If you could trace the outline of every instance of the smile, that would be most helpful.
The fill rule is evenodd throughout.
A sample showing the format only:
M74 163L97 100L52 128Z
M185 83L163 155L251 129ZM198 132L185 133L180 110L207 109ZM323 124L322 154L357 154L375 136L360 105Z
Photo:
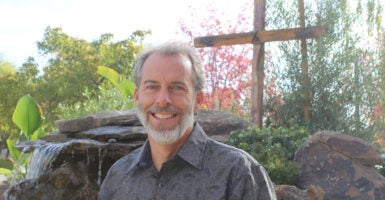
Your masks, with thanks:
M156 113L152 113L152 116L158 119L169 119L173 118L177 116L177 114L164 114Z

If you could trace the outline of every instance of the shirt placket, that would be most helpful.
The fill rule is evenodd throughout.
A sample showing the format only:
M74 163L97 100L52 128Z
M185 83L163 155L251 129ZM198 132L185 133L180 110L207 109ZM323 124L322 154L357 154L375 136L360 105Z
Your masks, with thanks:
M168 192L170 192L169 189L173 190L170 187L170 182L173 176L177 173L179 166L180 163L178 162L179 160L175 158L174 158L164 163L164 164L156 179L156 186L155 199L160 200L170 199L174 197L170 196L169 196Z
M160 175L156 178L155 199L158 200L166 200L167 198L167 185L168 179L166 175L167 174L158 174Z

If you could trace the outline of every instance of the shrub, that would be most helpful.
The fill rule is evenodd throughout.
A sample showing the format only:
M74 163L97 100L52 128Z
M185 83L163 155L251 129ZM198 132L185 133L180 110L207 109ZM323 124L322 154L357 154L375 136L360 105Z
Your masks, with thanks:
M83 103L79 103L72 105L68 105L60 104L56 110L59 119L68 119L81 117L96 113L96 112L108 110L126 110L131 109L135 107L134 101L132 97L126 97L121 94L118 89L114 87L110 88L105 87L101 86L100 88L100 92L98 97L92 97L90 93L83 93L87 98L89 100Z
M244 150L252 156L266 168L272 181L277 184L295 184L300 171L298 164L293 162L294 154L295 152L302 143L310 137L310 134L305 127L295 125L288 128L282 128L280 127L276 128L268 127L261 130L257 127L251 127L244 131L234 131L230 133L230 138L228 144Z

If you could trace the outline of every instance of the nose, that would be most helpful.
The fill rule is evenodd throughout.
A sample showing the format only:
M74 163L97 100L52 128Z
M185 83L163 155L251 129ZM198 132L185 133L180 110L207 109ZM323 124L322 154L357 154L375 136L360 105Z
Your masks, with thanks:
M156 104L163 107L166 106L170 105L171 104L171 100L170 93L168 89L164 87L162 87L159 91L156 101Z

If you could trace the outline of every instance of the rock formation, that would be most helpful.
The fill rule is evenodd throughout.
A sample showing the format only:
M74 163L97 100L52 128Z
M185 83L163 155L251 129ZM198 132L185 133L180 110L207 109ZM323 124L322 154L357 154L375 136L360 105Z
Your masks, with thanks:
M334 132L325 131L314 134L309 140L302 144L295 154L294 160L301 165L301 173L299 177L298 184L298 188L320 187L324 192L324 200L350 200L354 199L377 200L381 200L385 199L385 178L375 171L374 165L378 165L382 164L383 160L374 147L369 143L357 138L344 134Z
M32 153L30 169L26 179L9 188L5 195L5 199L32 200L30 199L81 200L95 199L103 178L110 167L116 160L141 146L147 137L145 131L136 116L136 109L125 111L105 111L77 119L60 120L55 123L59 130L48 135L37 141L18 144L17 147L21 150ZM348 135L324 131L315 134L299 148L295 154L295 160L301 167L301 173L297 185L276 185L277 200L343 200L348 199L385 200L385 178L376 172L372 166L383 163L382 159L374 147L362 140ZM197 120L209 136L219 141L227 141L230 131L244 129L250 125L241 119L221 112L203 110L198 113Z

